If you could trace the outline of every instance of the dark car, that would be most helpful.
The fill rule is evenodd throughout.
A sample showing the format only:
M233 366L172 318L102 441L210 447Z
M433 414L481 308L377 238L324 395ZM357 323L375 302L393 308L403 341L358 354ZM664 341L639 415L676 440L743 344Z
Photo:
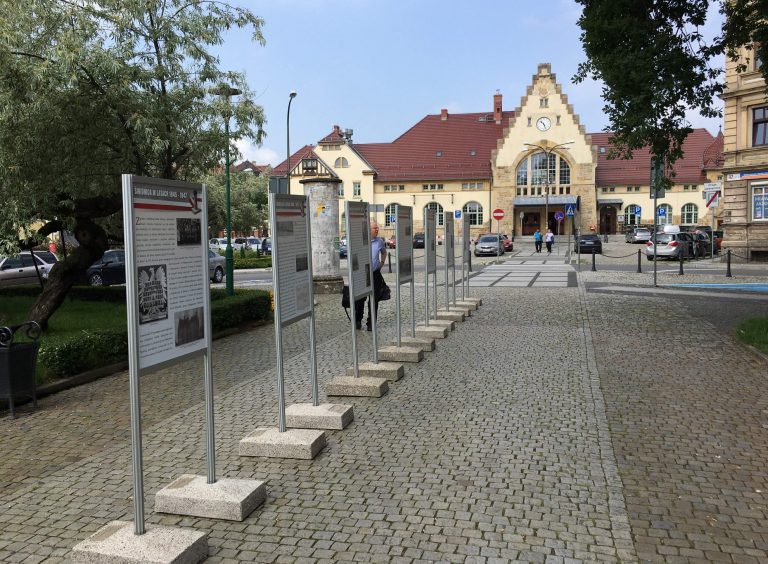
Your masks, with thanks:
M265 255L271 255L272 247L272 242L270 237L265 237L261 242L261 253Z
M346 258L347 256L347 248L346 241L342 240L339 244L339 254L340 258Z
M585 234L579 236L574 246L574 252L592 254L593 252L596 254L602 254L602 243L598 234Z
M697 230L690 234L694 241L693 250L693 258L705 258L713 255L712 240L706 232Z
M125 250L107 250L101 258L90 266L86 272L86 276L88 284L95 286L118 284L123 284L126 282L125 263Z
M501 237L504 250L507 252L513 251L514 247L512 239L509 238L506 234L502 234Z
M394 235L392 235L387 241L387 246L392 249L394 249L396 246L396 239Z
M413 248L425 248L425 236L424 232L418 232L414 234L413 239Z

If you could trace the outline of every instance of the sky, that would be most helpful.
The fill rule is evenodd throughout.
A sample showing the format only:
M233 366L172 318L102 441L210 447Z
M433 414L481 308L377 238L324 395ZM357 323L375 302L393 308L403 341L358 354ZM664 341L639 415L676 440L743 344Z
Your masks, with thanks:
M549 63L580 120L590 133L604 130L608 122L602 110L601 84L590 80L580 84L571 83L579 64L586 60L577 23L582 8L573 0L241 0L234 4L249 8L264 21L265 47L251 41L250 31L228 30L225 44L218 49L222 69L243 72L256 95L255 102L265 107L267 136L259 148L246 140L237 142L243 157L257 164L278 164L286 158L286 117L290 91L298 92L290 111L291 153L306 144L315 144L337 125L354 131L353 143L391 142L428 114L438 114L443 107L454 113L492 111L493 93L501 91L505 111L517 108L540 63ZM722 120L688 114L693 127L705 127L715 135ZM717 31L723 21L713 8L707 25L711 34Z

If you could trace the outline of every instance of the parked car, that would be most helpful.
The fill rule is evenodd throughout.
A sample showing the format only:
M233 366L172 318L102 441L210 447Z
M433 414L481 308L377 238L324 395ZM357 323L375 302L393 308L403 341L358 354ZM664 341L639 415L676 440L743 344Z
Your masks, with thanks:
M413 240L413 248L425 248L425 236L424 232L418 232L414 233Z
M723 239L723 230L714 230L712 233L712 237L714 238L715 244L715 252L716 254L720 252Z
M209 249L215 251L222 250L226 250L227 242L226 238L213 238L209 240Z
M660 258L679 259L681 255L684 260L693 257L693 246L694 242L691 234L682 232L676 233L657 233L656 238L658 249L654 249L654 243L652 238L646 245L645 252L649 261L654 260L655 253Z
M220 283L224 280L226 259L217 253L209 249L208 258L209 258L208 263L209 275L211 282Z
M346 240L342 239L339 244L339 254L340 258L346 258L347 256L347 249Z
M394 235L392 235L387 241L387 246L392 249L394 249L396 246L396 239Z
M509 238L506 234L501 234L502 241L504 250L507 252L513 251L514 246L513 244L513 240Z
M574 245L574 252L590 254L594 253L597 254L602 254L602 242L599 235L595 234L584 234L579 235Z
M271 255L272 245L271 238L269 237L265 237L267 238L262 239L261 246L261 250L262 254L269 255Z
M644 243L648 242L651 238L651 231L646 228L634 228L627 232L625 236L625 242L630 243Z
M693 250L693 258L705 258L708 256L712 256L712 240L706 232L697 230L690 234L694 241Z
M475 244L474 254L477 258L482 255L488 255L493 256L502 255L505 253L503 245L499 246L499 235L482 235Z
M88 283L92 286L104 286L116 284L123 284L126 282L125 261L125 250L107 250L100 259L91 265L86 272L86 278Z
M257 237L247 237L246 240L248 248L254 251L258 249L260 250L261 244L261 238Z
M26 251L15 257L0 257L0 286L7 286L29 284L38 284L38 270L42 279L47 280L49 272L53 266L58 260L55 254L49 251L34 251L34 262L31 254ZM34 266L37 262L37 268Z
M231 239L231 245L234 250L239 250L242 248L249 248L248 242L247 238L243 237L237 237Z

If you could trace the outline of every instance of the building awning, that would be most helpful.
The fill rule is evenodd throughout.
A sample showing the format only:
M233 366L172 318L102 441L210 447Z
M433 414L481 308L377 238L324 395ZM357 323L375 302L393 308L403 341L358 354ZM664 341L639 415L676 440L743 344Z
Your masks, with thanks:
M546 205L546 200L545 196L535 196L531 197L522 196L514 197L513 205L518 207L531 206L541 207ZM576 205L578 198L576 195L551 195L548 199L549 205L564 205L571 204Z
M597 204L600 205L616 205L623 206L623 200L621 199L598 199Z

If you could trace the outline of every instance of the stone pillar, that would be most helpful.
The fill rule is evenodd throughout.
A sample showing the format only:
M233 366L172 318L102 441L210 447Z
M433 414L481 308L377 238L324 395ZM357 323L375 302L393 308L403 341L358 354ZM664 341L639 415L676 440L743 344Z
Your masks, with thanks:
M343 280L340 269L339 246L339 234L338 230L340 213L339 208L338 187L342 180L334 178L313 178L299 180L304 186L304 192L308 199L308 206L311 220L312 256L314 291L319 294L341 293L343 285Z

